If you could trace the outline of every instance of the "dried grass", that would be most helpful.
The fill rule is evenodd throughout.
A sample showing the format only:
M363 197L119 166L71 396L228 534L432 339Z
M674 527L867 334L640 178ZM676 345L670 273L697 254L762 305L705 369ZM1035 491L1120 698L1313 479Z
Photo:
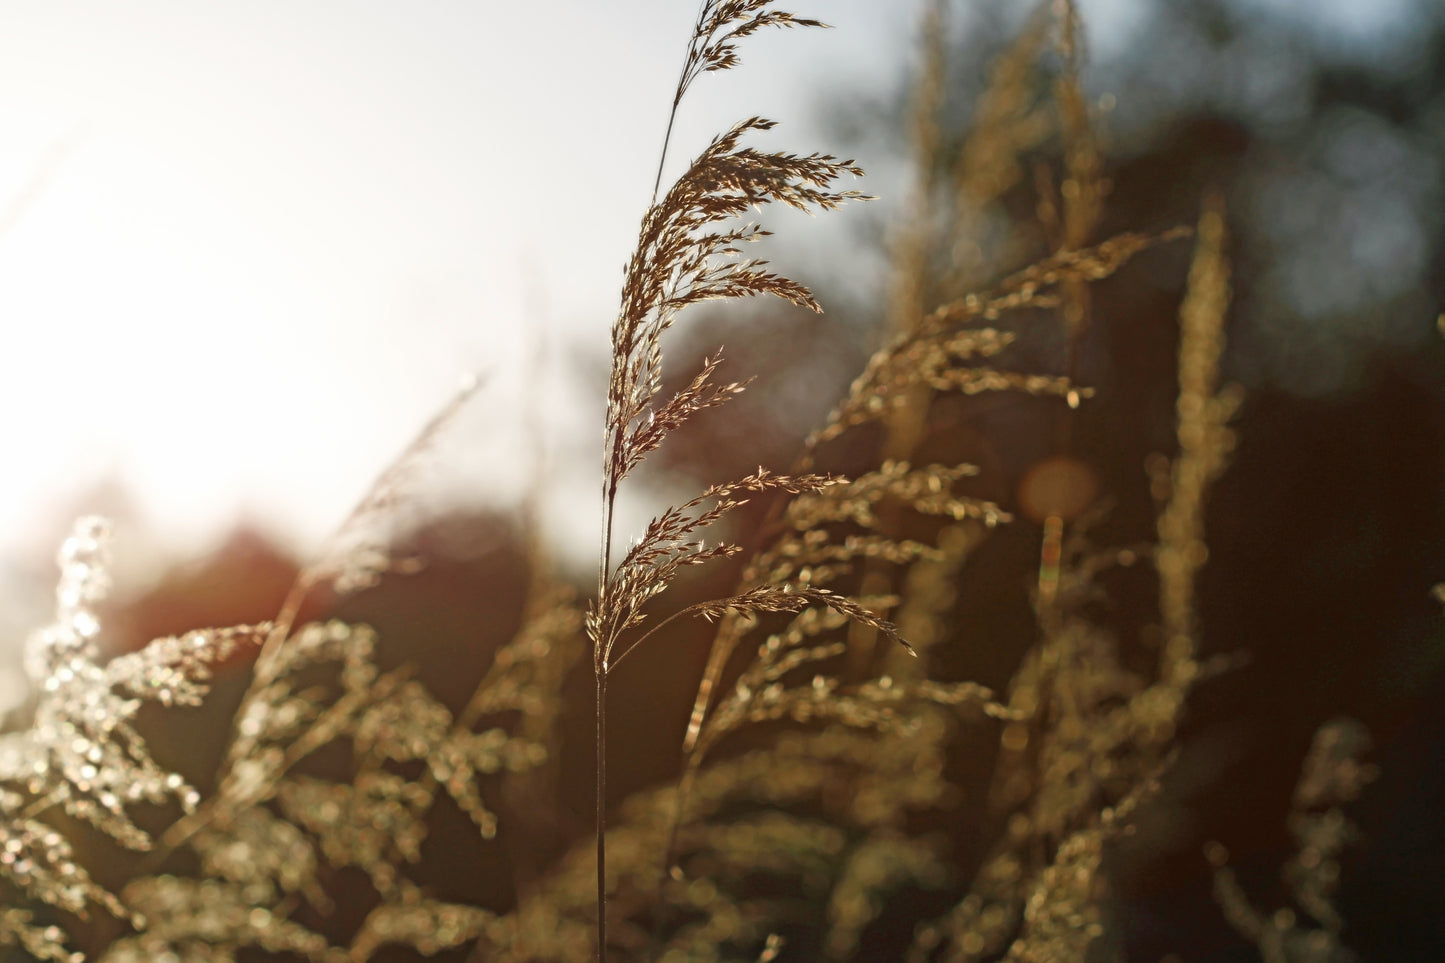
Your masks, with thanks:
M1087 614L1102 572L1141 553L1092 546L1085 519L1053 514L1045 526L1036 638L1005 687L938 678L934 657L951 641L954 601L971 555L1011 514L970 490L976 467L919 458L938 398L1008 392L1043 397L1065 421L1092 395L1077 379L1077 348L1090 322L1090 287L1186 229L1093 240L1107 192L1094 118L1080 84L1081 32L1072 3L1043 5L996 65L967 141L953 146L937 122L948 72L943 3L931 6L911 131L918 166L911 227L895 240L889 337L786 473L761 469L661 511L614 563L614 510L624 481L692 416L732 400L747 383L722 380L719 351L670 397L663 397L663 335L690 305L766 294L818 311L812 294L743 251L768 233L737 218L773 202L823 212L864 196L843 184L861 173L850 160L761 150L744 142L773 123L750 117L712 140L664 193L660 175L625 276L612 338L602 468L603 511L596 595L584 608L537 558L519 630L493 656L461 710L452 711L405 667L382 670L372 629L339 621L297 624L303 600L319 587L356 591L392 570L389 527L413 477L470 392L443 411L382 479L269 624L192 632L102 664L95 641L107 567L104 525L84 519L62 551L57 623L31 641L26 664L40 695L34 727L0 738L0 876L36 908L0 911L0 940L42 959L79 961L64 929L42 921L56 910L78 929L89 910L109 915L95 943L101 960L230 960L255 950L318 961L367 961L394 943L428 956L450 948L478 960L786 959L799 905L816 905L820 959L857 959L865 932L899 891L947 890L953 905L917 927L909 960L1081 960L1110 948L1102 855L1156 793L1187 698L1202 675L1194 585L1204 560L1204 500L1229 455L1236 394L1218 384L1229 289L1222 204L1206 201L1182 312L1177 446L1154 549L1164 644L1149 668L1123 658L1119 639ZM431 890L420 871L439 811L453 807L491 847L513 813L548 801L566 673L590 643L596 698L596 834L497 904L478 905ZM606 808L607 682L616 666L691 616L717 624L685 732L679 781L634 795L611 820ZM259 645L259 656L208 798L152 758L132 722L142 700L188 706L203 698L209 666L238 648ZM999 830L966 874L916 825L957 803L943 762L959 738L994 744L986 826ZM736 66L740 42L765 27L820 27L761 0L705 0L693 30L667 125L700 75ZM1306 777L1295 831L1309 851L1290 877L1329 942L1339 931L1318 867L1331 864L1343 838L1326 777ZM1018 237L984 252L969 231L1007 192L1024 188L1029 159L1054 141L1060 170L1033 163L1042 251L1020 268ZM97 883L63 830L76 821L150 857L122 886ZM1073 348L1064 371L1010 371L1011 325L1052 316ZM728 557L743 562L733 590L660 616L652 605L688 568ZM1216 850L1219 896L1234 921L1269 953L1295 937L1253 911ZM820 471L831 446L882 425L875 458L851 478ZM751 500L766 497L775 507L755 539L708 539L711 528ZM369 905L349 933L329 924L342 871L366 882ZM158 838L131 817L141 801L185 809ZM1037 60L1050 48L1064 64L1041 100ZM348 762L323 777L305 766L327 752Z

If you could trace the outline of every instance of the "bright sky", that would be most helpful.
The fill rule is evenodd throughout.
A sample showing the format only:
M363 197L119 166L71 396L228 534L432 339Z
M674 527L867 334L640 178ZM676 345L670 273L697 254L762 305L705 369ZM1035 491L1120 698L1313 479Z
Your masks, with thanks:
M548 3L229 0L130 0L122 4L0 1L0 495L0 560L51 546L102 478L121 483L147 525L188 552L199 549L243 516L285 533L304 551L334 526L389 458L470 371L488 376L478 450L504 497L522 482L503 454L521 445L520 367L532 349L527 327L545 325L551 350L571 356L601 356L623 266L651 186L661 131L695 6L690 0L554 0ZM798 0L796 10L829 20L837 29L761 36L744 48L743 68L700 81L675 133L677 164L726 123L757 112L785 121L776 143L795 148L829 147L813 118L821 90L866 89L897 78L918 18L919 0ZM597 400L552 376L547 430L562 447L595 443ZM1085 3L1101 47L1130 41L1139 0ZM590 512L594 478L559 479L565 497Z
M81 495L109 476L129 490L148 525L194 549L245 513L309 545L331 528L390 457L471 370L486 374L490 429L516 442L517 368L529 350L525 326L549 321L552 348L574 354L602 352L623 266L649 193L672 87L695 8L679 0L537 3L251 2L206 4L137 0L123 4L0 3L0 359L0 556L56 539ZM790 135L806 130L810 92L835 83L891 78L912 26L908 3L828 0L824 14L838 29L762 38L744 50L744 70L705 78L676 132L679 161L723 123L757 112L792 121ZM585 396L554 385L564 408L589 410Z

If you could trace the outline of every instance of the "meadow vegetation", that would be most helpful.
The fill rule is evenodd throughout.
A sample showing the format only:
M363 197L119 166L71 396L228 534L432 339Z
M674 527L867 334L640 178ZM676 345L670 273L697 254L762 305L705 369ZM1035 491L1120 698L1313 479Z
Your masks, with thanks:
M1109 855L1158 801L1191 695L1233 663L1205 654L1195 588L1205 562L1208 495L1230 461L1240 392L1220 382L1230 298L1229 213L1217 191L1199 196L1194 224L1100 236L1110 194L1073 4L1054 0L1041 5L998 59L961 140L942 126L948 59L942 2L930 4L909 120L914 185L891 250L892 275L879 349L788 465L713 483L633 533L614 530L617 497L651 454L703 411L726 406L749 382L725 380L721 348L680 379L664 362L665 333L698 303L766 295L819 311L812 293L747 253L768 231L740 219L775 202L818 213L863 200L852 160L752 147L773 122L746 118L705 145L645 211L612 331L601 480L604 507L594 594L562 584L529 523L521 602L508 611L451 613L509 631L476 654L467 693L391 652L367 623L311 614L378 591L404 592L417 559L401 550L387 520L473 388L463 391L388 471L270 621L163 637L128 655L102 654L110 543L104 520L83 518L61 550L56 619L26 649L36 706L29 727L0 737L0 942L18 958L70 961L384 960L410 955L482 961L589 960L1100 960L1125 958ZM1098 534L1109 509L1101 471L1070 431L1095 389L1080 378L1097 283L1129 284L1140 260L1167 248L1190 251L1178 317L1174 450L1151 464L1157 514L1153 539L1110 545ZM1351 827L1342 810L1372 777L1360 726L1341 720L1322 728L1304 765L1289 827L1300 848L1283 872L1295 908L1263 911L1239 883L1223 845L1207 847L1222 913L1269 961L1346 959L1333 897ZM612 685L615 669L697 636L709 634L673 779L616 797L608 788L608 703L647 698ZM1028 586L1033 620L1012 638L978 640L959 597L977 557L1002 527L1036 525L1039 537L1015 580ZM687 47L672 113L710 72L735 68L750 34L821 26L762 0L704 0ZM951 430L990 397L1012 397L1053 439L1017 494L988 487L975 430ZM544 814L558 804L561 728L590 665L595 705L595 831L586 838ZM152 749L152 735L220 697L229 732L212 770L183 778ZM1105 603L1119 573L1145 571L1149 631L1121 631ZM728 562L732 586L699 598L691 567ZM999 210L1025 191L1034 215L1001 231ZM212 676L234 680L224 696L207 693Z

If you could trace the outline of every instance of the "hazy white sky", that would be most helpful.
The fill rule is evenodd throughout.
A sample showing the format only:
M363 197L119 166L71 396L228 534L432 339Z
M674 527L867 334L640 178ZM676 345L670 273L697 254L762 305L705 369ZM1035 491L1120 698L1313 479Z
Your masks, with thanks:
M469 371L490 377L474 449L494 467L519 440L519 367L529 350L528 327L546 323L553 351L601 355L621 273L651 186L667 106L696 5L690 0L566 0L521 4L481 0L133 1L109 4L0 0L0 558L54 542L100 478L113 478L131 492L147 525L195 550L243 514L310 546L336 523L383 465ZM830 20L835 30L765 35L747 45L741 70L702 78L674 134L678 164L727 123L757 112L785 122L776 142L797 149L829 146L810 120L821 91L893 82L908 54L920 0L798 0L797 11ZM558 400L547 428L564 446L596 438L597 399L553 376L546 390ZM1085 3L1100 46L1131 42L1139 0ZM594 498L592 477L558 482L573 504ZM520 480L497 468L494 479L504 494ZM1292 16L1287 0L1267 0L1278 15Z
M56 538L80 495L108 476L132 491L147 522L195 547L244 512L311 543L332 526L387 459L470 370L489 374L487 430L515 443L516 369L526 353L525 327L549 319L555 348L602 351L620 274L651 186L663 124L695 5L677 0L505 4L494 2L130 2L117 4L0 4L0 324L5 344L0 359L0 554ZM788 145L805 130L809 95L830 84L891 77L911 29L911 2L827 1L822 12L838 29L761 38L744 51L744 70L704 78L675 135L679 162L722 124L756 112L792 121ZM589 403L558 384L564 406Z

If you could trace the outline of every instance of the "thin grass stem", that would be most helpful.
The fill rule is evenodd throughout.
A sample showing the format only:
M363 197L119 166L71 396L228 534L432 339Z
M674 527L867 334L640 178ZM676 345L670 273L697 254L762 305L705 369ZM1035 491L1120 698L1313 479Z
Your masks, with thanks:
M596 759L597 765L596 788L597 934L597 963L606 963L606 863L605 842L606 820L606 670L596 673Z

